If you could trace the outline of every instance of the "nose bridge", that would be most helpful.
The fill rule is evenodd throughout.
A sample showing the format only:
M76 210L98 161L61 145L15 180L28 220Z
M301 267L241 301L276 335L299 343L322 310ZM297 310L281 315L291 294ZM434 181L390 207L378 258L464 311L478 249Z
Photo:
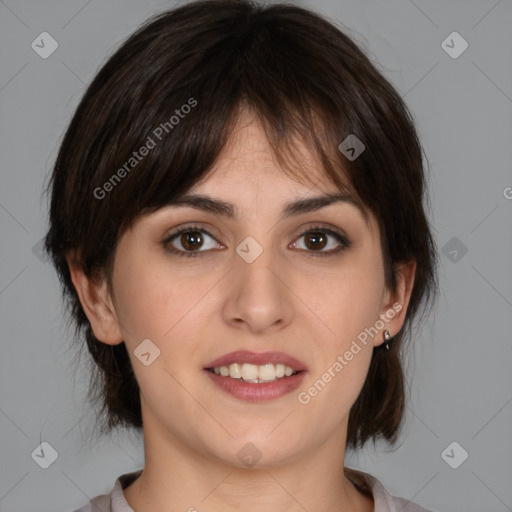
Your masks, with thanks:
M227 321L238 325L243 324L246 328L256 331L263 331L275 325L285 324L290 320L291 308L289 293L280 278L276 276L280 267L276 253L270 245L266 247L257 241L255 237L247 236L237 247L231 280L232 284L225 311ZM270 240L270 236L266 236L265 240Z
M240 276L240 284L248 293L255 292L272 293L277 283L273 282L276 278L270 268L277 265L276 259L269 241L270 237L266 237L265 246L261 244L252 236L248 236L236 247L237 258L235 258L235 272Z

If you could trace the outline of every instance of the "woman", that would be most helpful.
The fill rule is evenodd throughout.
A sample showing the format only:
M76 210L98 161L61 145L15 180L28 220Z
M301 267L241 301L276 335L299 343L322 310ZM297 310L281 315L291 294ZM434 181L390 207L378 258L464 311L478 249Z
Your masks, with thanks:
M426 511L417 504L392 496L375 477L343 466L346 451L382 437L392 444L398 439L405 409L404 380L401 359L413 322L436 295L436 252L423 204L426 199L422 153L412 119L398 94L347 35L313 12L292 5L255 5L244 0L209 0L187 4L153 18L131 36L105 64L87 90L66 133L52 174L50 224L45 243L62 281L77 329L82 332L95 365L90 391L102 400L101 417L107 430L123 425L144 431L145 468L119 476L111 493L96 497L79 511L243 510L248 511Z

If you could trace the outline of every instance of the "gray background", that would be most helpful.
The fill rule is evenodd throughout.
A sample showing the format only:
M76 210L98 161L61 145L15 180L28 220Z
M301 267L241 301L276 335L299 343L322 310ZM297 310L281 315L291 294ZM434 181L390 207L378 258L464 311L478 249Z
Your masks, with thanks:
M404 496L436 511L493 512L512 511L512 389L510 320L512 311L512 136L512 4L510 0L460 1L392 0L386 1L326 0L302 3L355 31L352 35L404 97L413 112L431 167L432 221L441 256L441 292L437 310L422 327L412 359L406 435L393 453L382 444L346 459L349 466L358 467L379 477L393 494ZM74 365L70 331L66 331L57 279L50 265L38 257L37 245L46 230L46 202L40 194L71 115L90 80L120 42L149 16L176 4L162 1L26 1L4 0L0 2L1 185L0 190L1 261L0 272L1 342L0 371L0 511L72 511L99 494L110 491L118 475L143 466L142 440L135 435L120 434L98 440L90 438L93 413L84 403L86 374ZM49 58L43 60L30 45L45 30L60 46ZM44 440L58 452L58 459L44 470L30 456ZM455 470L442 459L441 453L455 440L470 456ZM458 58L452 58L440 44L455 30L470 44ZM461 447L449 452L451 462L460 460ZM448 44L460 49L460 41Z

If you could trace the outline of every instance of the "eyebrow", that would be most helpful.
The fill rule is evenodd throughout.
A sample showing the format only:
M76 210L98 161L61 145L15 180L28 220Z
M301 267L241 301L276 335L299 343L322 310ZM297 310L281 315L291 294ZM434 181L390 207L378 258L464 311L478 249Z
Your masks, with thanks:
M316 211L329 205L342 202L354 206L365 219L367 218L366 211L360 202L350 194L346 193L340 193L336 194L325 194L285 203L279 220L284 220L288 217ZM238 212L236 206L230 203L204 195L192 194L184 194L170 201L167 205L172 207L175 206L186 206L231 218L236 217Z

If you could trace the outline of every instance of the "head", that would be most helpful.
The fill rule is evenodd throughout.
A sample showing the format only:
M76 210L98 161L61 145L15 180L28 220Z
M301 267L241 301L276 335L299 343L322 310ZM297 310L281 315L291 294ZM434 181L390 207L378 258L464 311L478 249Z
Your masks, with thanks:
M436 253L425 210L428 202L422 151L411 115L395 90L347 35L316 14L292 5L257 5L244 0L212 0L190 3L150 19L111 56L87 89L64 137L49 186L51 203L46 247L59 274L80 344L85 341L96 370L91 374L90 397L100 401L104 432L118 425L142 428L141 397L146 413L181 438L221 453L221 437L212 440L198 422L204 413L183 389L207 404L216 404L217 392L204 391L202 365L234 349L283 351L307 363L310 379L317 379L358 340L360 351L314 400L292 401L298 412L281 433L290 446L305 443L304 432L327 434L348 415L346 443L354 448L381 437L394 444L403 421L405 399L403 357L414 338L413 327L432 302L436 289ZM240 416L243 406L232 403L228 422L235 436L255 436L254 418L259 414L261 441L278 419L275 402ZM315 207L280 218L286 204L323 195L343 195L345 201L318 202ZM133 351L147 338L161 351L151 366L143 366ZM195 199L204 209L176 204L187 195L207 196L233 205L232 216L217 205ZM249 236L262 253L249 263L236 249ZM341 142L358 138L365 149L354 157ZM181 257L171 250L185 250L202 249L201 256ZM383 349L383 330L394 336L388 350ZM177 229L192 227L196 238L177 234ZM310 255L318 250L333 253L328 256Z

